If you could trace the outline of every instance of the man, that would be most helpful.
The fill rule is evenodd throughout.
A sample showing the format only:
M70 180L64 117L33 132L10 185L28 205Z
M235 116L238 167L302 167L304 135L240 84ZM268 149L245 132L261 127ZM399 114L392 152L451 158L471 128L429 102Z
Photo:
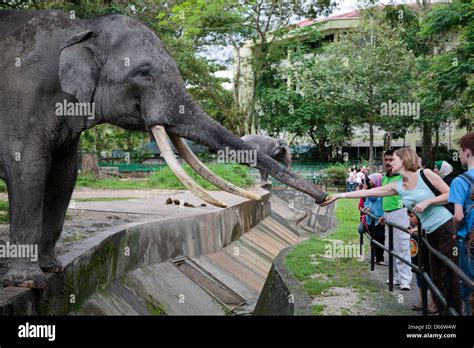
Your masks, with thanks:
M408 227L409 223L407 209L403 207L403 204L400 197L398 196L383 197L382 205L384 212L384 221ZM399 285L401 290L409 291L412 279L412 274L411 267L407 265L397 258L394 258L395 262L394 273L394 285ZM393 250L402 257L408 261L411 261L410 246L410 235L393 227ZM394 150L387 150L384 154L383 158L385 174L383 178L382 185L383 186L402 179L401 175L392 175L392 166ZM386 236L385 240L387 245L389 240L389 226L386 224Z
M457 241L459 252L459 267L472 279L474 279L474 131L462 136L459 142L460 147L459 152L459 158L463 167L467 167L467 172L457 177L452 181L448 201L454 204L455 210L453 218L454 226L454 230L457 231ZM474 299L474 294L472 289L461 281L461 296L464 306L464 315L473 315Z

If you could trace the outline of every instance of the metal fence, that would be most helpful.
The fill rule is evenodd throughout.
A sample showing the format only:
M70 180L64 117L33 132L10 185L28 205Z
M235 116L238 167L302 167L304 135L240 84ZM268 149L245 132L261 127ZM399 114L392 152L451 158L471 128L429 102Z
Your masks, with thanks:
M388 249L377 241L365 230L364 235L370 240L371 250L371 271L374 271L375 267L374 254L376 245L389 253L389 291L393 291L393 270L394 262L393 258L395 257L404 263L412 267L413 271L421 275L422 305L422 315L428 315L428 288L431 290L450 315L460 315L452 305L453 301L453 296L452 289L449 288L450 281L453 274L457 276L472 289L474 289L474 281L470 278L451 260L439 251L433 248L426 239L426 234L421 225L418 219L418 242L419 246L418 251L418 265L416 265L400 256L400 255L393 251L393 229L396 228L405 233L409 233L407 228L394 223L385 222L389 227L389 245ZM429 253L439 259L449 270L447 274L448 279L444 280L447 285L446 288L448 290L446 295L435 285L426 269L423 258L424 253ZM361 208L361 212L377 220L381 218L369 212L367 212ZM360 239L361 253L363 249L363 234L362 233Z

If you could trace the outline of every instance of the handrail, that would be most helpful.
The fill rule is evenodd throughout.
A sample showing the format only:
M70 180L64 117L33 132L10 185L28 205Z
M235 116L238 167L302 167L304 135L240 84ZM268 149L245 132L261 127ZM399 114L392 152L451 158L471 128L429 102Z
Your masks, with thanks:
M424 265L418 266L403 258L391 249L392 245L391 244L389 249L377 241L365 231L364 234L367 236L371 243L371 248L375 245L388 252L390 256L394 256L395 257L409 266L412 267L413 271L419 274L423 277L422 284L423 315L427 315L426 286L431 289L433 293L451 315L460 315L454 308L448 306L448 301L442 292L434 283L428 274L423 268ZM453 272L466 283L469 287L474 289L474 281L467 276L455 263L437 250L433 248L422 234L420 228L419 238L420 246L419 253L422 254L423 245L428 246L428 251L438 258L443 263ZM405 233L409 233L408 229L395 223L385 221L383 222L389 226L390 239L393 233L393 228L396 228ZM360 209L361 212L369 216L373 219L379 220L381 217L375 215L361 208ZM393 274L393 264L392 257L389 258L389 270L391 270L390 274ZM389 290L393 292L393 279L389 279ZM373 263L373 257L371 257L371 270L374 270ZM372 251L370 255L374 255ZM418 227L421 227L420 222Z

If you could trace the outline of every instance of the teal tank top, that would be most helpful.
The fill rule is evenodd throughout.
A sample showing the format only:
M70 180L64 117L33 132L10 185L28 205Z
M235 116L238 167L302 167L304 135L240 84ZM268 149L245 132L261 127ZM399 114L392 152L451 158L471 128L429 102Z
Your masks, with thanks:
M405 207L412 211L415 205L425 200L436 196L425 183L421 177L419 169L418 172L418 181L416 187L410 191L403 188L403 179L400 179L397 183L397 191ZM423 228L427 233L431 233L449 220L452 220L453 216L443 205L431 205L421 213L417 214L419 217Z

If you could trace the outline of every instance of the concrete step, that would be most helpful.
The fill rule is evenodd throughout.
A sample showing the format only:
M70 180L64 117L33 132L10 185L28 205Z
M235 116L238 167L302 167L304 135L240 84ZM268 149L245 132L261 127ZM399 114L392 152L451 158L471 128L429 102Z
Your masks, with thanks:
M76 314L81 315L151 315L144 302L143 299L139 299L134 292L124 286L119 280L114 280L107 288L92 295Z
M127 275L127 283L131 286L139 293L142 298L148 298L153 304L162 306L167 315L226 315L222 306L199 286L186 276L176 267L167 261L167 263L157 264L135 270Z

